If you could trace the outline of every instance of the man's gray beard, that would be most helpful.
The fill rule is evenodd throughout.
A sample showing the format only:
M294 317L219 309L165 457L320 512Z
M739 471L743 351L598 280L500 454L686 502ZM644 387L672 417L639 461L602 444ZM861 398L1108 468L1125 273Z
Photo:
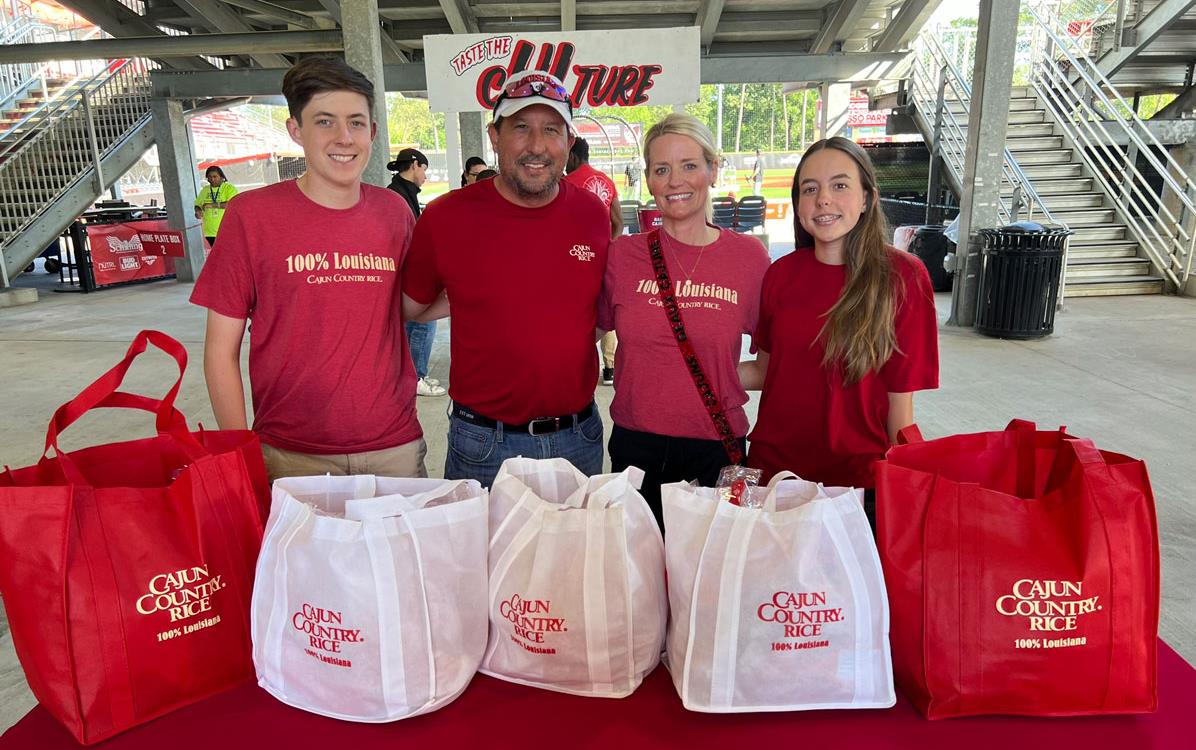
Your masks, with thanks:
M561 179L559 175L556 176L547 183L540 189L537 190L529 189L528 185L519 179L514 169L508 174L500 173L500 177L507 177L507 184L512 187L521 198L539 198L551 192L557 185Z

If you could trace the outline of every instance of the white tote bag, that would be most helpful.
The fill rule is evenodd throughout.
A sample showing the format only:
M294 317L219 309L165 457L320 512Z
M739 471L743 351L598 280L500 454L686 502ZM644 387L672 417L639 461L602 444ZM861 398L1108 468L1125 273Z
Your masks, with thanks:
M662 486L671 618L668 631L666 662L686 709L708 712L734 712L891 707L895 701L888 636L888 606L878 555L863 509L861 490L825 487L805 481L780 481L795 475L783 471L768 487L749 490L763 496L763 508L740 507L718 497L716 490L679 482Z
M587 477L566 460L513 458L503 463L490 490L490 638L480 672L506 680L567 693L604 697L629 696L659 661L667 618L663 540L648 505L638 491L644 472L633 468L620 473Z
M476 481L317 476L278 479L273 486L273 503L258 562L252 608L253 657L260 685L281 701L301 709L336 718L364 722L386 722L435 710L459 696L475 673L486 646L487 494Z

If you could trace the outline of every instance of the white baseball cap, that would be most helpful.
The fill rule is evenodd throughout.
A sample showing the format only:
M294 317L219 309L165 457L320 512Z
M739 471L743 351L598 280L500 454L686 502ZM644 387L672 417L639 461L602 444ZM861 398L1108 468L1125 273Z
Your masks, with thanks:
M572 117L572 106L569 92L558 78L542 71L526 71L510 78L498 98L493 114L494 121L512 115L526 107L537 104L549 106L559 113L571 131L573 130Z

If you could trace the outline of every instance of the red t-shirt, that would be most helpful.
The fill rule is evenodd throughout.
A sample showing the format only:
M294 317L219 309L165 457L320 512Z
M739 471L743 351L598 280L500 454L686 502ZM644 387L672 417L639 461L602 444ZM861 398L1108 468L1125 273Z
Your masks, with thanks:
M190 297L192 302L229 317L250 320L249 373L254 411L253 428L265 443L286 450L315 454L357 453L394 447L422 437L414 405L415 376L402 327L399 277L415 220L402 198L390 190L362 184L359 204L343 211L325 207L309 200L292 180L240 194L227 210L221 227L219 250L210 255Z
M620 236L611 247L598 319L599 328L617 331L619 343L616 353L615 394L611 409L612 420L623 428L678 437L715 440L719 438L684 361L660 303L646 234ZM770 260L760 240L723 229L715 242L705 247L686 245L661 232L662 249L686 329L708 381L712 384L736 437L746 435L749 423L743 408L748 399L737 374L743 334L756 331L761 284Z
M839 298L846 280L846 265L827 265L817 260L813 250L805 247L775 262L765 276L755 345L770 355L756 426L752 433L748 464L765 470L766 478L778 471L788 469L805 479L835 486L874 487L872 465L887 451L888 394L938 388L937 322L931 283L923 264L913 256L890 248L898 291L895 325L897 349L879 371L873 371L855 385L844 387L840 374L821 365L825 348L819 336L825 314Z
M453 401L493 419L511 423L578 412L592 401L597 380L597 355L594 343L596 312L610 239L609 216L594 195L561 181L558 195L548 206L526 209L500 196L493 180L484 180L435 199L425 209L415 229L411 252L404 269L404 291L414 300L428 304L446 289L452 317L450 395Z
M614 181L604 173L588 164L582 164L574 171L565 175L564 180L597 195L609 212L612 202L617 199L617 190Z

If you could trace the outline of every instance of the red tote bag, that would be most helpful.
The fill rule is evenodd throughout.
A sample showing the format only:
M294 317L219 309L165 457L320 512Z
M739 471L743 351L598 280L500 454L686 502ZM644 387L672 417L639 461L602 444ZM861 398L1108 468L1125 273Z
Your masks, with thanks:
M44 455L36 465L0 473L0 588L19 658L34 696L82 743L89 744L215 693L253 679L249 615L254 569L263 531L259 505L269 492L259 443L252 431L188 432L184 418L173 407L186 364L186 350L177 341L153 330L138 334L123 361L58 410L49 424ZM61 453L58 434L94 408L134 408L156 414L157 437ZM149 342L177 360L180 377L161 401L116 391L126 371Z
M1032 423L1014 420L1005 431L964 435L923 442L914 426L877 467L878 546L890 602L893 663L896 683L929 719L986 714L1054 716L1151 712L1156 709L1156 646L1159 605L1159 555L1154 500L1144 462L1100 449L1063 431L1039 432Z

